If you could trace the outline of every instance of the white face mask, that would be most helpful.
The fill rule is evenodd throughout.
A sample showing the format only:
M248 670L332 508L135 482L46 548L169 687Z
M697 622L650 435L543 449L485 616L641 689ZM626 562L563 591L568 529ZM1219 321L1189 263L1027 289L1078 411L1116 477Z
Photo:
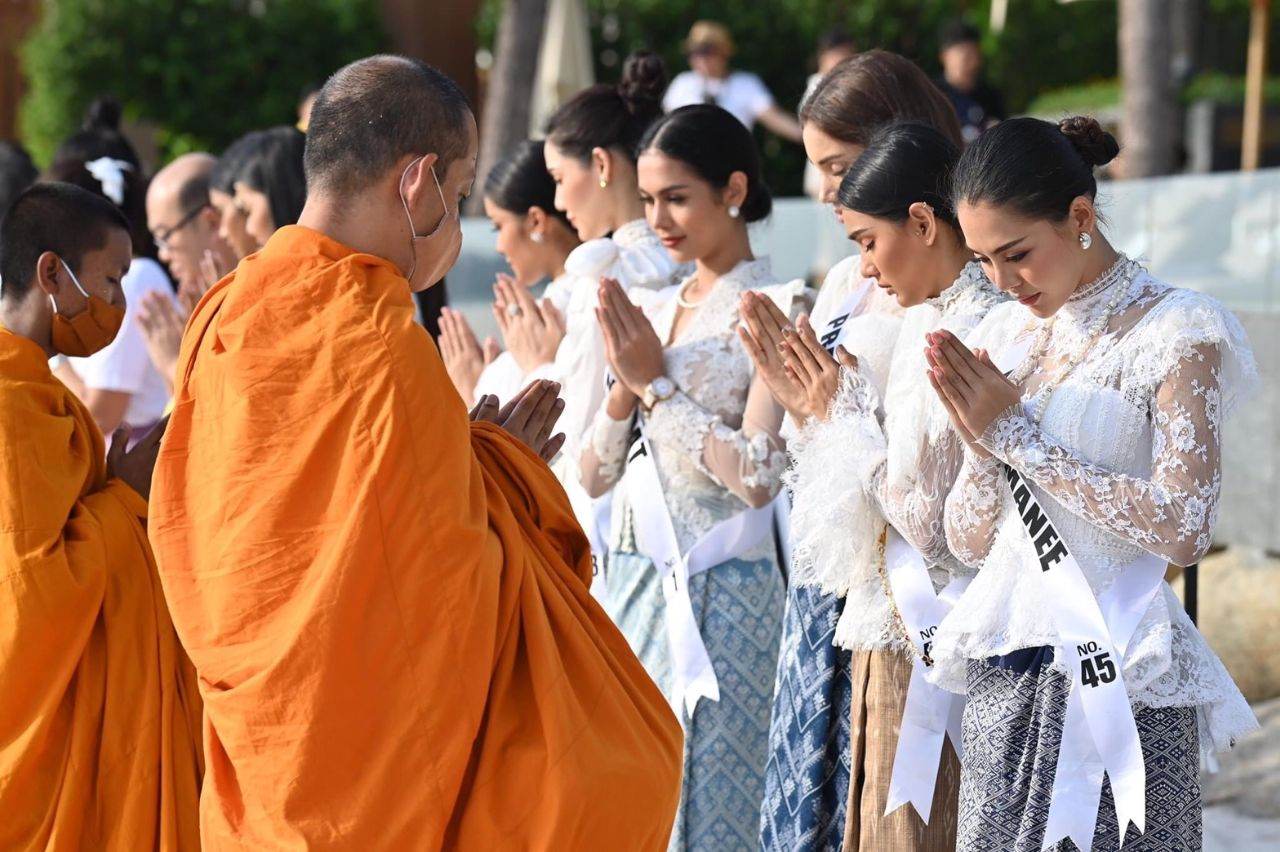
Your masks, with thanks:
M416 230L403 188L404 181L410 169L425 157L425 155L409 163L402 174L399 189L399 194L410 228L413 263L406 277L412 287L418 263L418 244L420 240L436 240L451 221L456 222L460 211L456 209L451 213L445 200L441 186L433 166L429 167L441 200L443 213L439 222L431 232L426 234L418 234ZM432 276L426 284L433 284L442 278L456 258L455 248L460 248L461 233L459 228L457 235L458 247L450 246L442 247L435 259L437 268L432 270Z

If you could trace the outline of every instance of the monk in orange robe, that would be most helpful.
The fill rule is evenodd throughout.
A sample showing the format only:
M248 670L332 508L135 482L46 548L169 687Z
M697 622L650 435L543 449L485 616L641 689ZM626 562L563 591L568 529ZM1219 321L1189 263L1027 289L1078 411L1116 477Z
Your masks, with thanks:
M175 624L197 669L205 702L208 775L201 803L201 836L206 849L415 850L663 850L680 793L681 731L668 705L589 590L589 549L565 494L543 461L560 443L547 438L560 405L554 387L535 385L500 413L486 401L469 417L428 334L415 322L412 295L439 280L461 249L458 207L474 180L477 127L454 82L421 62L383 55L353 63L331 77L314 103L305 156L309 196L298 226L285 227L204 297L186 331L179 360L175 406L155 472L151 534Z
M126 453L123 428L107 454L103 438L85 406L51 374L49 359L58 355L86 356L113 340L125 310L121 279L131 263L131 243L125 220L107 200L68 184L39 184L17 197L0 227L0 577L0 850L198 850L198 799L201 774L200 705L194 672L180 648L169 618L146 533L147 498L161 427Z

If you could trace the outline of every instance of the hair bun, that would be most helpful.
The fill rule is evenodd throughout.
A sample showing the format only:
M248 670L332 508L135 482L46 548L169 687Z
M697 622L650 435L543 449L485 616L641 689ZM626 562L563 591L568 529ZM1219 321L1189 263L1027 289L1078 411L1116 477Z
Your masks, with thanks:
M641 116L651 113L655 115L661 111L661 103L667 84L667 73L662 59L654 53L647 51L638 51L628 56L624 64L621 81L618 85L618 92L626 104L629 112L633 115Z
M122 107L118 100L108 95L95 98L87 108L84 118L82 128L86 130L93 130L102 129L114 131L119 131L122 112Z
M1095 118L1087 116L1074 116L1061 121L1058 126L1087 165L1094 167L1105 165L1114 159L1120 151L1120 147L1115 137L1104 129Z

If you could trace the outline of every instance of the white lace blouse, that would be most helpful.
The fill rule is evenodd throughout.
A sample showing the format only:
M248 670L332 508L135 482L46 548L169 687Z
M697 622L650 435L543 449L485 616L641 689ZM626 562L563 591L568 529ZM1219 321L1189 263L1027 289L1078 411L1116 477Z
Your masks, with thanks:
M811 423L793 456L795 460L787 478L793 490L792 535L795 561L801 561L823 587L849 597L834 638L838 645L856 650L909 649L908 640L895 629L890 602L882 590L877 542L886 521L924 556L939 587L958 565L948 550L943 523L945 500L963 460L963 444L950 428L948 417L926 377L925 334L945 328L963 339L1003 297L984 276L979 265L971 262L944 293L905 312L892 354L887 385L881 389L860 369L846 374L827 421Z
M1220 440L1221 421L1257 386L1257 369L1242 328L1235 317L1210 297L1162 283L1123 256L1107 274L1075 295L1052 319L1039 320L1016 302L996 307L970 338L969 346L988 348L996 360L1046 333L1047 345L1031 344L1023 365L1023 402L1000 415L979 440L995 459L983 459L969 451L946 506L945 525L952 551L966 564L981 567L974 581L941 625L935 638L936 676L951 689L964 689L964 661L1057 643L1054 607L1039 580L1034 549L1015 511L999 463L1007 463L1025 476L1098 595L1108 589L1122 569L1146 551L1179 566L1194 563L1204 555L1212 541L1221 485ZM1122 669L1131 699L1145 706L1197 706L1201 711L1203 742L1223 749L1257 722L1222 664L1190 621L1173 591L1166 584L1138 625ZM1104 333L1092 340L1089 331L1110 311Z
M632 299L645 311L664 346L666 374L678 388L673 397L657 404L646 416L646 429L681 550L687 550L709 529L749 507L764 507L777 493L786 463L785 445L778 433L783 413L756 372L736 333L740 296L746 289L765 293L791 317L808 304L810 293L799 280L779 285L766 258L741 263L719 280L674 341L670 339L677 308L675 286L659 293L631 292ZM582 484L590 495L608 491L622 478L633 420L614 421L601 405L579 456ZM626 549L630 535L625 523L627 499L614 500L613 549ZM772 555L775 547L771 536L740 557L749 560Z

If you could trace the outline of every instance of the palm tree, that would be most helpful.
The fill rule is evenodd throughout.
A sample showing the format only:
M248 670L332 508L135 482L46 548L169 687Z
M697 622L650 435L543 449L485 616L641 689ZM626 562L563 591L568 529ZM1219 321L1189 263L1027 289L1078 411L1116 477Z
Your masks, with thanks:
M1120 0L1118 43L1121 70L1122 112L1123 176L1129 178L1168 174L1173 170L1178 136L1176 125L1177 104L1172 69L1172 33L1170 7L1167 0Z

